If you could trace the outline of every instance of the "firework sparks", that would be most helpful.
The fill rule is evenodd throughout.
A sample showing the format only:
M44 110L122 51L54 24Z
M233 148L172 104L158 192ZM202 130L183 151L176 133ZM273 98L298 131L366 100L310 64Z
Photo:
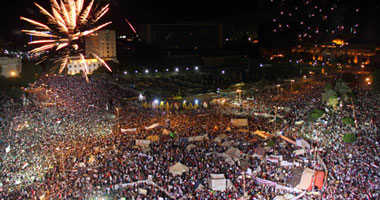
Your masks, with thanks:
M87 27L99 21L109 10L109 4L99 9L93 9L94 0L91 0L86 6L84 0L60 0L59 2L56 0L50 0L51 4L51 12L50 12L35 2L36 7L39 8L40 12L48 18L48 23L44 24L34 20L24 17L20 17L20 19L26 21L35 26L37 30L21 30L26 34L45 39L41 39L27 43L33 45L42 45L29 51L32 53L42 53L49 50L59 51L63 55L60 61L59 73L62 73L66 67L70 59L71 49L77 51L80 46L76 43L79 38L87 36L99 30L112 23L113 22L108 22L95 27L91 29L84 29ZM79 54L79 55L83 63L82 70L88 82L88 67L83 54ZM109 66L96 54L92 53L106 68L112 72ZM50 41L46 39L50 37ZM68 49L65 51L62 49Z
M125 20L128 24L134 33L136 34L136 30L135 29L132 25L128 20L129 19L125 19Z

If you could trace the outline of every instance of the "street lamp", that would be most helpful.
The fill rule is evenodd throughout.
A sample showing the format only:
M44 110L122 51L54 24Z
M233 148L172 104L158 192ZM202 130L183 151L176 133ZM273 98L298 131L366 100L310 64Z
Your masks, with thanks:
M119 114L120 108L118 107L116 107L116 113L117 127L116 134L119 134L120 129L119 120Z
M290 90L292 93L293 89L293 82L296 80L292 80L290 81L291 85Z

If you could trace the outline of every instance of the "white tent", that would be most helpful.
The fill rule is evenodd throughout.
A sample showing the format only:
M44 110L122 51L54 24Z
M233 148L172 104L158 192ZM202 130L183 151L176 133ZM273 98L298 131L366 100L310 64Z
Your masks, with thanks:
M217 191L225 191L227 186L227 180L225 178L224 174L210 174L210 179L208 180L208 184L211 189Z
M239 149L232 147L231 147L225 152L223 153L227 155L228 155L235 159L239 159L242 153L241 152Z
M169 167L169 171L172 175L176 176L174 175L181 175L185 172L188 172L189 170L189 168L185 165L181 164L183 163L177 162L176 164Z
M197 188L196 187L195 191L204 190L206 188L201 184L199 184Z
M229 190L236 191L236 188L233 184L229 178L227 181L227 189Z

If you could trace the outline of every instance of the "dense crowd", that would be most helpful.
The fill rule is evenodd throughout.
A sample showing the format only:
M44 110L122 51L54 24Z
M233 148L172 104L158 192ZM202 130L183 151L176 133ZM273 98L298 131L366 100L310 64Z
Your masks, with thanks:
M293 172L297 169L310 168L323 171L321 163L314 160L316 155L309 150L303 155L295 155L293 151L301 148L276 137L271 139L275 145L270 147L269 142L251 134L251 131L260 130L275 133L279 132L294 141L298 138L303 138L320 150L319 154L327 167L327 177L323 189L313 188L319 195L306 194L302 199L375 199L380 197L379 191L380 181L378 135L378 122L377 117L380 110L378 99L367 89L354 88L356 93L355 111L358 127L342 124L342 118L353 115L353 108L346 105L334 111L328 111L318 122L308 122L307 117L312 109L326 107L320 102L325 82L315 82L306 85L297 92L281 94L282 99L275 98L276 91L262 92L244 104L243 111L249 120L249 132L241 131L241 127L234 127L231 123L231 119L236 118L234 108L209 107L208 109L188 110L152 110L130 104L123 104L123 99L134 95L100 79L92 79L88 85L82 77L62 76L44 76L30 87L26 89L26 95L20 100L11 100L2 93L0 149L1 147L0 199L90 199L98 197L113 199L167 199L239 199L245 192L253 199L273 199L277 196L289 193L297 196L300 192L273 187L257 182L257 177L291 188L289 181L294 178ZM222 174L233 183L226 191L212 191L208 182L211 174ZM179 162L190 168L188 172L176 176L170 173L169 167ZM240 158L231 163L221 155L232 147L239 149ZM272 119L252 114L257 112L274 114L274 106L281 107L276 114L284 119L276 123L276 128ZM146 147L136 146L136 140L143 139L151 135L159 135L159 140ZM279 162L269 162L266 157L280 155L284 160L298 164L283 167ZM345 144L342 140L343 133L356 133L359 140L352 144ZM204 139L197 141L188 141L184 138L208 134ZM134 132L122 132L115 130L118 123L123 129L136 128ZM161 126L151 129L144 128L158 122ZM116 116L115 107L120 107L120 115ZM299 120L305 120L302 125L294 125ZM243 178L248 167L252 172ZM163 134L164 128L173 134ZM216 141L223 133L227 136ZM248 163L245 168L242 163ZM188 148L191 143L194 147Z

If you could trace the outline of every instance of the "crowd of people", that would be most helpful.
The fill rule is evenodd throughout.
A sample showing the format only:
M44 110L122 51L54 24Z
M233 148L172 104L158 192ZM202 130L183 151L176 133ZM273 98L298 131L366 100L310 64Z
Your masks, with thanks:
M0 146L1 150L0 199L94 199L98 198L117 199L238 199L247 194L249 199L273 199L277 196L286 194L299 195L299 191L285 188L293 188L290 182L294 177L295 170L308 168L325 171L320 162L315 160L315 153L308 151L302 155L295 155L294 151L302 148L277 137L277 132L293 140L303 138L316 148L327 169L323 188L311 188L318 193L304 195L301 199L379 199L380 174L379 165L379 140L377 116L380 110L378 98L366 88L353 88L358 98L354 107L345 105L335 110L327 110L322 118L315 122L308 122L308 114L315 108L325 108L321 100L321 95L327 80L315 80L310 84L306 84L296 92L282 93L279 99L275 91L265 91L258 94L244 104L243 109L249 122L246 132L232 125L231 119L238 118L230 108L216 106L194 110L153 110L127 103L123 103L123 99L134 95L101 79L91 79L88 85L82 77L68 76L44 76L26 90L26 95L20 100L11 100L1 93L1 125ZM222 174L233 183L224 191L214 191L208 181L211 174ZM179 162L190 169L181 175L174 175L170 173L169 167ZM274 106L281 107L276 114L284 119L276 122L276 128L272 118L253 115L254 112L274 114ZM229 162L222 155L232 147L239 150L239 158ZM135 141L144 139L152 135L160 136L158 141L153 141L146 147L137 146ZM358 141L352 144L346 144L341 140L344 133L355 133L358 137ZM275 136L268 141L250 133L259 129ZM269 156L280 156L289 163L297 163L297 165L284 165L268 160ZM353 108L358 127L343 124L342 119L349 116L353 117ZM259 182L259 178L284 186L280 188ZM205 135L201 140L189 141L185 138ZM161 125L151 129L146 127L156 123ZM121 132L117 127L134 131ZM303 124L295 125L296 121L304 120ZM164 129L173 134L163 134ZM116 115L115 108L121 109ZM188 148L190 144L195 146Z

